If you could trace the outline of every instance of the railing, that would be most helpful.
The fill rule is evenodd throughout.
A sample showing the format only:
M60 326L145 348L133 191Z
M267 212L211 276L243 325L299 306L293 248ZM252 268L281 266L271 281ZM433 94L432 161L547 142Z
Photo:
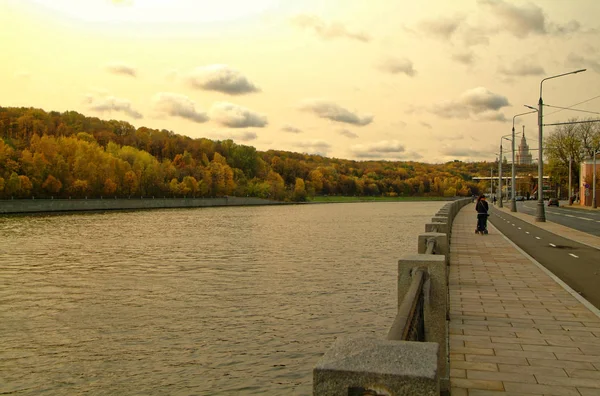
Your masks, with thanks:
M409 289L405 296L390 330L387 336L387 340L410 341L417 341L421 342L425 341L424 301L425 297L423 291L427 273L426 268L416 268L412 274L412 281Z
M448 272L451 230L454 218L461 208L473 200L461 199L444 205L425 227L425 233L418 234L418 254L404 254L398 262L398 312L385 340L369 337L339 337L315 367L313 371L313 394L317 396L326 395L348 395L358 390L364 394L418 396L439 396L449 394L448 317L449 306L448 285Z

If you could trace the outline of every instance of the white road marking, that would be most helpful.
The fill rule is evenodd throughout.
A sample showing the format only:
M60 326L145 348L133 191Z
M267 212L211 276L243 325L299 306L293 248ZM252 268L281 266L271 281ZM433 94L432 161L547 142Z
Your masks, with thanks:
M515 226L514 222L512 225L513 226Z
M590 221L594 220L593 219L582 217L576 217L579 219Z
M565 216L575 218L573 217L577 217L576 216L568 214L565 214Z
M520 230L523 228L519 227L517 228Z
M535 238L539 240L542 238L536 236Z
M569 254L569 255L575 258L578 258L578 256L574 254L570 253Z
M530 232L526 231L526 234L530 234Z
M550 246L555 247L556 247L556 245L552 243L549 243Z

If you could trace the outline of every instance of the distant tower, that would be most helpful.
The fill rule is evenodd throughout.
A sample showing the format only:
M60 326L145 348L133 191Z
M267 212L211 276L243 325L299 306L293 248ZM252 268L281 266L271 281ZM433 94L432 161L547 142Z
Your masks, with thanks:
M532 165L532 156L530 152L529 147L526 141L524 129L526 128L523 125L523 132L520 144L519 145L518 150L516 154L516 164L521 165Z

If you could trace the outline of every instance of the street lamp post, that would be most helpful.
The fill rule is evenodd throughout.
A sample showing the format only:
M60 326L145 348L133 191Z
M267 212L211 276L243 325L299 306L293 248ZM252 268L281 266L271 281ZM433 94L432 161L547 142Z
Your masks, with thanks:
M511 181L512 185L511 194L511 212L517 212L515 196L516 189L515 162L515 128L514 126L515 122L515 118L524 115L534 113L534 111L529 111L531 112L527 112L515 115L513 118L512 131L512 162Z
M596 154L600 154L600 151L596 151L594 152L593 161L593 177L592 196L592 208L597 208L596 199Z
M490 170L490 176L491 174L490 181L490 200L493 195L493 167L491 167Z
M553 76L542 79L540 83L540 95L538 105L538 117L539 139L538 175L538 200L535 221L540 222L545 222L546 220L543 199L543 152L542 148L543 138L543 110L542 87L543 81L556 78L571 74L575 74L581 72L586 71L586 69L580 69L578 70Z
M572 157L570 154L569 159L569 179L568 197L569 205L572 205L572 199L571 201L572 194L571 190L572 182Z
M506 139L506 137L511 135L505 135L501 137L500 143L499 164L499 176L498 197L498 203L499 203L498 207L501 208L503 207L502 196L502 139Z

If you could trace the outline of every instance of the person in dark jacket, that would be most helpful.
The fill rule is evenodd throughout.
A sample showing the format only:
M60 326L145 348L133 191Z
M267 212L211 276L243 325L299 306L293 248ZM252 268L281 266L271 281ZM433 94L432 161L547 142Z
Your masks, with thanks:
M487 227L487 220L489 207L488 206L485 195L481 194L478 199L476 203L475 208L477 212L477 224L476 233L488 234Z

